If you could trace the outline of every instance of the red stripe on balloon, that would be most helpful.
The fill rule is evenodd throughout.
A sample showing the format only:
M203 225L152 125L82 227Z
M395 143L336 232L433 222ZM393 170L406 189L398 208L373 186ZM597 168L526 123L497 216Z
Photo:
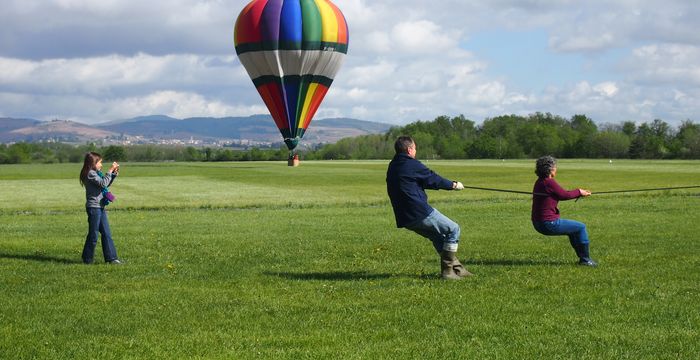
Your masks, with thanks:
M240 44L249 43L253 43L262 41L261 20L263 11L267 3L267 0L260 1L255 1L248 4L241 12L235 26L235 37L234 41L236 46Z
M268 83L259 86L257 89L260 95L270 112L278 128L278 129L289 128L286 118L286 112L284 104L282 100L282 93L279 85L275 83Z

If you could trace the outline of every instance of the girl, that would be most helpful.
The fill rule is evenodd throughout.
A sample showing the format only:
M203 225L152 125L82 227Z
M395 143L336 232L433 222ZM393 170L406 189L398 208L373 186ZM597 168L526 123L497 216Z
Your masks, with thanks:
M537 159L535 172L538 177L533 187L532 220L534 228L541 234L550 236L559 235L567 235L574 250L579 258L578 264L594 267L598 264L589 257L589 242L587 230L585 224L577 221L560 218L560 213L557 206L559 201L570 200L580 197L590 196L592 192L582 189L577 189L568 191L564 189L554 180L557 170L556 159L551 156L544 156Z
M124 264L118 258L111 234L105 207L113 198L108 189L118 174L119 164L114 161L107 174L102 174L102 158L100 154L93 152L88 152L85 156L83 165L79 178L81 185L85 187L86 193L86 209L88 217L89 228L82 254L82 259L85 264L91 264L93 261L94 253L97 242L98 232L101 234L101 242L104 258L106 263L117 265Z

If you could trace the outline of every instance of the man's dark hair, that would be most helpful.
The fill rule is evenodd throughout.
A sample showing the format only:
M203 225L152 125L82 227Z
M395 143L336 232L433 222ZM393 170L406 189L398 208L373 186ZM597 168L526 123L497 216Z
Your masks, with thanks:
M409 136L399 136L395 142L394 147L396 154L403 153L408 153L409 146L410 147L414 144L414 140Z
M546 178L550 176L551 171L556 165L556 159L551 156L547 155L541 157L537 159L535 172L539 178Z

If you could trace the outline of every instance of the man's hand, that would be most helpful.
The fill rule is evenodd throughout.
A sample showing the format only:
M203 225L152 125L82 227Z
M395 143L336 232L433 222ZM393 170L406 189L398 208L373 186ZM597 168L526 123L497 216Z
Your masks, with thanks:
M456 190L462 190L464 189L464 185L460 182L459 181L455 181L454 183L453 181L453 189Z

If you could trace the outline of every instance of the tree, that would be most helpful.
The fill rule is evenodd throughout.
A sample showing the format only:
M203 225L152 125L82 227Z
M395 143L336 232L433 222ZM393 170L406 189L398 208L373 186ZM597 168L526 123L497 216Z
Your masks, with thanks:
M104 159L111 161L126 161L127 159L126 152L124 147L112 145L107 147L107 148L103 150L103 155Z
M629 155L629 149L631 141L629 137L622 132L608 131L598 133L594 138L593 143L594 151L591 155L601 158L627 158Z
M32 159L31 154L31 146L27 143L16 143L9 146L7 150L7 159L8 163L13 164L30 163Z
M469 156L473 158L499 158L499 145L497 139L489 135L482 135L477 138L471 145L468 152Z
M568 142L568 151L571 157L592 157L595 149L594 140L598 130L597 126L593 121L593 120L584 115L574 115L571 120L570 125L571 129L574 131L573 142Z
M200 152L195 148L191 146L189 146L185 149L184 160L187 161L198 161L202 159L202 156Z
M4 144L0 143L0 164L6 164L8 163L7 146Z
M634 137L632 140L629 152L631 158L650 159L660 159L669 151L665 146L665 134L668 127L656 122L651 126L646 123L641 124L637 129Z
M690 120L686 120L681 124L673 142L676 144L674 152L677 158L694 159L700 159L700 125L692 123Z
M634 122L628 121L623 123L622 128L622 132L629 137L635 136L634 135L636 131L636 126Z
M439 158L439 155L432 145L434 138L432 134L425 132L418 132L411 135L415 142L417 147L417 157L420 159L434 159Z

